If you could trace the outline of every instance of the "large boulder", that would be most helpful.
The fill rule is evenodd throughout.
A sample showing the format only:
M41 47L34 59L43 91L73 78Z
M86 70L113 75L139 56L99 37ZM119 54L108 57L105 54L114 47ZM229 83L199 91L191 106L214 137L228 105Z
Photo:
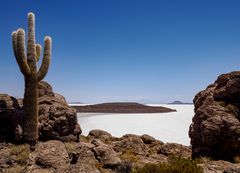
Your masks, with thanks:
M228 74L224 74L219 76L215 83L210 85L204 90L198 93L194 98L195 112L189 131L189 135L191 139L192 151L192 157L207 156L216 159L234 160L232 159L240 154L240 108L240 72L236 71Z
M80 126L77 121L77 114L75 109L70 107L67 103L64 97L59 94L53 92L51 85L46 82L41 81L38 86L39 90L39 140L43 141L52 140L70 141L74 140L78 141L81 130ZM0 94L0 140L21 141L23 118L24 120L24 114L22 108L22 100L17 100L17 99L6 94Z
M146 154L148 151L148 147L144 143L140 136L131 134L126 134L119 140L115 142L113 142L113 147L115 151L124 153L126 152L130 152L134 154L135 155L146 155Z
M36 150L29 154L30 162L29 160L31 166L28 167L28 172L38 173L47 172L54 172L65 173L70 165L68 154L65 145L60 141L54 140L50 140L46 142L41 142L36 145Z
M22 133L21 124L22 126L23 114L22 109L17 99L6 94L0 94L0 141L5 140L11 141L20 140Z
M108 168L115 167L121 161L120 158L118 158L117 154L113 149L112 147L106 144L105 144L99 140L94 140L93 143L96 147L93 148L93 151L97 160L106 167Z
M67 103L64 97L59 94L54 93L51 86L46 82L40 82L39 85L39 140L43 140L44 141L52 139L60 140L64 141L79 140L79 136L81 133L81 129L77 121L77 114L75 109L70 107Z

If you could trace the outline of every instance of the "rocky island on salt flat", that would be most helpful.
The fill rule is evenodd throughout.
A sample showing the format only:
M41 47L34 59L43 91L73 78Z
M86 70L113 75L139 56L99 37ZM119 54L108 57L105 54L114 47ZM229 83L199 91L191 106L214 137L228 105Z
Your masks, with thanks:
M137 103L131 102L114 102L112 103L105 103L92 105L78 106L71 106L74 108L80 113L81 112L85 112L92 113L90 112L99 113L160 113L175 112L176 110L160 106L149 106Z

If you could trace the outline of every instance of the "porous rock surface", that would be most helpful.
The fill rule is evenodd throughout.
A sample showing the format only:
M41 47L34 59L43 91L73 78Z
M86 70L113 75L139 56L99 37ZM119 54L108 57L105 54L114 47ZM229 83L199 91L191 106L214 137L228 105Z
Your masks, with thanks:
M39 105L39 140L45 141L49 140L53 140L70 141L74 140L78 141L81 130L80 126L77 121L77 115L76 110L68 105L64 97L59 94L53 92L51 85L46 82L39 82L39 99L38 97ZM0 94L0 141L6 140L9 141L21 141L22 130L22 126L24 115L22 106L22 102L20 99L18 100L6 94Z
M51 86L46 82L41 81L38 86L39 90L39 139L44 141L47 140L53 139L65 141L78 140L80 133L81 135L81 130L80 126L77 121L77 117L76 110L68 105L64 97L59 94L54 93Z
M16 170L20 172L33 173L98 173L102 172L107 173L131 173L134 168L143 166L147 163L160 164L158 163L168 162L168 158L173 155L178 157L191 158L191 151L190 147L170 143L164 144L163 142L156 140L151 140L151 143L142 141L141 136L133 135L129 134L119 138L115 137L107 138L102 138L101 135L96 137L90 134L108 134L107 132L95 130L87 136L81 136L80 142L64 142L56 140L51 140L44 142L39 141L34 150L30 150L31 148L28 144L23 147L19 145L0 143L0 173L4 172L16 172ZM234 164L227 161L215 161L204 159L197 165L202 167L205 173L236 173L240 171L240 164ZM134 148L141 147L138 149Z
M51 140L44 143L41 142L37 144L36 148L29 156L29 165L32 165L27 168L29 173L30 172L39 173L46 171L44 172L66 172L70 164L69 159L68 153L66 149L64 144L60 141L55 140Z
M207 156L216 159L233 160L234 156L239 156L240 152L240 109L240 71L236 71L226 74L220 75L216 81L205 89L197 94L194 99L195 113L189 131L189 135L191 139L192 151L192 156L194 157Z
M0 141L9 140L20 140L22 133L20 125L22 124L23 117L23 112L21 107L17 99L6 94L0 94Z

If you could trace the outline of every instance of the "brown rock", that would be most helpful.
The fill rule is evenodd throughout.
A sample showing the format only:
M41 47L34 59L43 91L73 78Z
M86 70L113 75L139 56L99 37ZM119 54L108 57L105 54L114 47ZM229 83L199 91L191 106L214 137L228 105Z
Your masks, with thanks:
M233 160L233 157L240 154L240 112L240 100L239 102L240 94L240 72L232 72L232 73L220 75L214 84L209 85L206 89L198 93L194 98L195 112L191 126L190 125L189 135L191 139L192 151L192 157L206 156L211 157L215 159L222 159Z
M115 166L121 161L118 157L116 153L111 146L107 145L102 142L98 140L94 140L93 143L94 144L97 146L93 148L93 151L97 160L102 164L105 166L103 167L109 168L107 167L111 168Z
M62 96L53 92L51 87L48 83L44 82L40 82L39 85L39 136L39 140L43 140L44 141L52 139L55 139L63 141L79 140L79 136L81 133L81 129L77 121L77 115L75 109L71 108L66 102L65 98Z
M52 97L54 97L54 93L51 85L44 81L40 81L42 82L39 82L38 87L39 97L47 96Z
M227 161L220 160L216 161L207 160L202 163L197 165L203 168L203 172L206 173L239 173L240 171L240 166L239 164L235 164Z
M150 144L155 142L157 140L155 138L149 135L145 134L141 136L141 138L145 144Z
M144 143L140 136L128 134L126 135L125 135L118 141L112 143L114 150L118 152L122 152L131 151L133 153L140 155L146 155L147 151L148 153L148 148Z
M43 171L50 172L53 170L55 170L53 172L65 173L69 166L70 165L67 151L66 150L65 145L60 141L55 140L51 140L43 143L42 142L38 143L34 152L32 153L31 154L31 158L35 164L28 169L31 172L39 172Z
M96 165L99 165L99 163L97 159L96 159L94 154L93 149L95 146L94 144L82 142L80 142L76 144L75 152L79 155L79 156L78 160L76 164L71 164L69 168L69 173L80 173L78 172L85 173L100 173L100 172L96 167Z
M57 93L54 93L54 96L56 99L57 100L60 102L65 103L67 103L65 98L61 95Z
M93 137L99 139L108 140L106 139L111 139L112 137L113 136L109 133L105 131L97 129L93 129L95 130L91 130L89 133L88 137Z
M191 158L191 153L192 155L191 149L190 147L184 146L180 144L172 143L167 143L163 145L162 145L159 147L157 152L158 154L162 154L168 156L175 156L185 158Z
M39 104L39 140L46 141L55 139L63 141L79 140L79 136L81 133L81 129L78 123L76 110L68 105L64 97L60 95L53 92L51 85L46 82L41 81L43 82L39 82L39 99L38 97ZM16 99L15 98L5 94L0 94L0 140L20 141L22 132L22 126L24 115L21 104L21 101Z
M0 140L17 141L21 140L21 129L23 118L23 112L21 108L17 99L6 94L0 94Z

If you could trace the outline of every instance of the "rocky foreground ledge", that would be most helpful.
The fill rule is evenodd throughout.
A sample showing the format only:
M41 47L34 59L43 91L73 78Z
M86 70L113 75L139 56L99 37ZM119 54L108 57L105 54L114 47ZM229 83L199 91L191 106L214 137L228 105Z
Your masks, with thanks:
M0 143L0 172L7 172L14 173L18 172L45 173L98 173L102 172L107 173L129 173L138 168L142 167L146 164L152 163L150 164L168 163L172 157L177 157L191 161L191 148L189 147L174 143L164 143L148 135L139 136L130 134L125 135L120 138L113 137L112 135L107 132L100 130L91 130L88 136L81 136L80 142L64 142L56 140L52 140L45 142L40 142L33 148L31 148L27 145L16 145L8 143ZM203 172L207 173L211 172L224 173L240 172L240 164L235 164L225 161L212 161L206 158L202 158L197 162L197 166L202 168Z
M71 106L74 108L80 113L80 112L97 113L160 113L175 112L176 110L160 106L149 106L137 103L131 102L116 102L112 103L105 103L92 105L80 106Z

